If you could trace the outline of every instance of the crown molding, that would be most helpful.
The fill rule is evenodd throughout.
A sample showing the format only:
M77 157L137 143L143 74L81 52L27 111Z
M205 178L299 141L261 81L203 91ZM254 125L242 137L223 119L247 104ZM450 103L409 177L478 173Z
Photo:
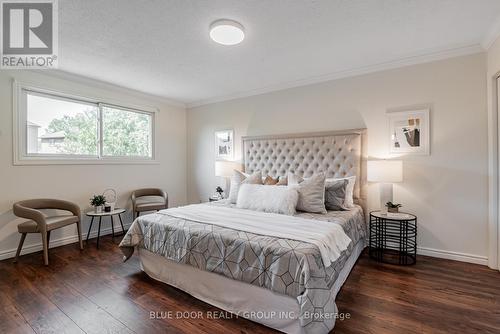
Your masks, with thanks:
M200 100L185 104L188 109L205 105L258 95L294 88L330 81L345 78L367 74L414 65L467 55L484 52L483 47L479 44L473 44L449 49L419 54L391 61L365 66L357 68L339 71L324 75L284 83L238 93L212 98Z
M485 36L481 43L482 47L486 50L490 50L489 49L493 44L500 36L500 16L499 16L492 25Z
M149 99L172 106L188 109L197 107L231 100L259 95L294 88L351 77L404 67L472 54L483 52L489 48L500 35L500 20L498 20L481 44L476 44L418 54L386 62L350 69L338 71L327 74L283 83L260 88L217 97L199 100L185 103L178 100L173 100L163 96L155 95L96 79L61 70L29 70L32 72L39 73L88 85L99 86L106 89L110 89L143 99Z
M136 90L119 85L104 81L57 69L55 70L50 70L44 69L42 70L28 70L31 72L39 74L46 75L56 78L67 80L89 86L97 87L118 92L141 99L145 99L168 105L175 107L186 108L186 104L182 101L174 100L165 97Z

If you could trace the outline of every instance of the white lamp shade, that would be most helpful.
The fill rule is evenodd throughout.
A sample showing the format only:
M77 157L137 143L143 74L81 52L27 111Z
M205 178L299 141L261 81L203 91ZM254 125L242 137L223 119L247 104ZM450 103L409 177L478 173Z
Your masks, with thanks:
M367 166L367 179L369 182L390 183L395 183L403 181L403 168L401 160L376 160L372 161L368 161Z
M233 174L233 170L241 170L241 163L234 161L216 161L215 164L215 176L222 177L231 177Z

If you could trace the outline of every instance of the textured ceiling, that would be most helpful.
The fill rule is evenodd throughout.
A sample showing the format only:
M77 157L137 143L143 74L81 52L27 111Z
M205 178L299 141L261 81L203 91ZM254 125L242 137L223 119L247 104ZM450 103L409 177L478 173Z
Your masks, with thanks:
M60 70L115 84L189 104L246 94L260 90L289 85L335 73L344 72L412 57L454 49L477 47L490 32L500 14L500 0L495 0L253 0L59 0ZM208 38L208 28L211 22L222 18L236 19L246 27L246 38L241 45L234 46L220 46Z

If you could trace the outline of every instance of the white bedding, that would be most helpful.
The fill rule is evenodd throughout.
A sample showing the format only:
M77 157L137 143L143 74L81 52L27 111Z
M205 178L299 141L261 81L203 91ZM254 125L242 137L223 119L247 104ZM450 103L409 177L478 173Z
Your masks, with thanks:
M325 267L329 266L340 257L341 253L347 249L351 241L340 225L335 223L295 217L277 214L260 212L248 210L207 205L198 205L200 204L162 210L160 213L177 218L234 229L257 234L301 241L313 244L317 246L320 252Z

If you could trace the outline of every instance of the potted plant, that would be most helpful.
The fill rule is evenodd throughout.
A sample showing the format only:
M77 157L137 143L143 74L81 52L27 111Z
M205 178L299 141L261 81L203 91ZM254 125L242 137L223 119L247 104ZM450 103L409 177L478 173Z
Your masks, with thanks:
M101 195L94 195L90 200L90 204L95 208L95 212L98 213L102 213L104 204L106 203L106 199L105 196Z
M393 203L389 201L389 202L386 203L386 207L388 208L388 212L393 213L397 213L399 212L399 208L403 206L401 204Z

